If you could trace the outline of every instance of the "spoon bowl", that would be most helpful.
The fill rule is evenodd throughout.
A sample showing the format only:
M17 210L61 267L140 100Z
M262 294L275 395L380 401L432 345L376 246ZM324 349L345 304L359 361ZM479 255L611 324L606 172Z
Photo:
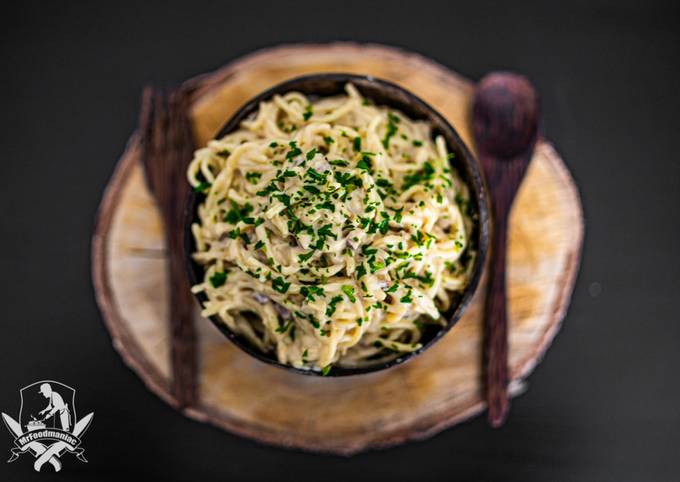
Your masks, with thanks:
M490 74L483 78L479 85L475 99L473 115L474 121L474 133L478 147L489 154L503 158L511 158L525 152L534 146L537 137L539 108L538 97L535 90L525 77L516 74L504 72Z

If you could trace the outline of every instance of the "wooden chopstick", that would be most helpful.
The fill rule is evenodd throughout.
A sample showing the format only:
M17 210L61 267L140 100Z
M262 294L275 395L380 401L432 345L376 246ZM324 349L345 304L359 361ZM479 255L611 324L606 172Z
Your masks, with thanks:
M172 390L179 408L193 406L196 400L197 372L196 339L192 317L193 301L184 265L184 208L189 188L185 174L194 150L191 124L188 115L190 97L189 92L181 87L167 93L149 86L143 90L140 118L140 130L142 141L142 158L147 183L156 200L163 218L168 254L169 288L169 313L171 346Z

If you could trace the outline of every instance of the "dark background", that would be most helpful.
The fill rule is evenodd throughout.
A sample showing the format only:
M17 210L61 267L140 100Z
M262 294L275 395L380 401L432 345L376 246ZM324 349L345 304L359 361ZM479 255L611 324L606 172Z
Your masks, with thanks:
M4 7L0 27L2 70L0 119L2 146L0 176L1 250L0 410L18 413L18 389L39 379L52 378L76 387L79 410L95 410L96 418L84 441L89 465L66 456L61 480L119 480L126 476L170 480L450 480L651 481L680 479L680 320L677 303L680 292L680 162L677 145L679 137L680 12L676 2L568 1L549 3L505 2L491 3L468 0L464 3L319 1L299 4L292 2L24 2ZM546 133L567 162L581 190L587 225L582 267L564 326L544 360L529 379L529 391L514 401L508 425L493 431L481 416L426 441L346 458L314 455L265 447L184 418L146 390L113 349L95 303L90 276L90 239L100 196L131 132L135 130L141 86L148 81L170 84L212 69L255 49L286 42L339 40L382 42L417 51L475 80L493 69L510 69L529 75L542 95ZM8 465L0 461L1 480L53 479L52 473L35 474L30 456ZM1 428L0 457L8 456L12 438Z

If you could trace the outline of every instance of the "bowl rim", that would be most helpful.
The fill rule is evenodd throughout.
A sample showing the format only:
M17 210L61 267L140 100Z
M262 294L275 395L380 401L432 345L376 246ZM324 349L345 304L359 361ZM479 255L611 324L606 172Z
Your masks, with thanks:
M333 72L302 75L278 83L245 102L223 125L213 139L219 139L238 128L242 121L258 109L261 102L271 99L274 95L294 91L305 91L300 85L315 80L344 84L352 83L367 99L372 97L361 90L369 84L391 95L398 94L427 115L429 122L435 119L451 153L456 152L456 161L466 167L469 178L466 182L476 203L477 212L476 241L477 253L469 282L444 325L421 348L385 362L354 368L335 366L325 375L315 370L298 368L280 363L271 354L263 353L228 328L226 324L214 314L208 318L222 334L241 350L258 360L296 374L329 378L359 375L386 370L411 360L426 351L447 334L460 319L470 303L477 289L487 259L489 239L489 207L485 184L483 180L479 163L453 126L440 113L414 93L390 81L369 75ZM186 269L191 287L203 281L202 267L194 261L192 255L195 244L191 227L196 220L200 194L190 189L186 200L184 214L184 240L183 247ZM201 307L208 298L201 291L193 294ZM388 102L381 102L377 105L384 105L403 111L403 106L396 107ZM395 98L390 101L396 105L400 101ZM305 95L314 96L312 92L307 91ZM323 97L329 94L315 94Z

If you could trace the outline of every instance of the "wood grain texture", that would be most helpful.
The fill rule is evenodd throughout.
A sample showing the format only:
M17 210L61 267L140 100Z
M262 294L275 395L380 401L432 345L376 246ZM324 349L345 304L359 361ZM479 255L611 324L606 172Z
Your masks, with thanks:
M461 321L437 345L407 364L383 372L339 379L304 377L256 361L226 341L211 324L196 313L199 348L199 405L184 410L184 414L261 442L316 451L350 454L372 447L387 446L432 435L483 410L481 375L482 322L484 281ZM145 185L139 161L138 139L133 136L104 194L93 241L93 274L97 299L114 344L126 363L143 379L149 388L175 407L177 402L171 394L164 239L159 213ZM572 179L556 152L546 141L540 141L510 217L508 262L510 376L512 392L516 392L551 342L566 311L579 263L583 232L582 206ZM381 46L349 44L283 46L253 54L216 72L189 81L195 89L192 112L197 145L205 143L240 105L262 90L286 78L313 72L357 72L386 78L413 91L445 115L472 148L470 117L473 84L444 68L417 55Z
M144 168L146 183L158 205L164 226L168 267L169 297L170 352L172 369L173 395L180 407L195 405L197 370L196 343L192 305L193 299L190 282L186 276L184 238L185 221L183 200L188 196L189 188L186 179L186 171L194 153L192 126L189 116L190 93L181 88L167 93L147 85L143 93L139 127L141 142L141 161Z
M487 418L491 426L500 427L506 420L509 409L508 386L508 344L506 272L507 262L507 231L512 204L522 182L532 157L538 136L539 104L535 89L525 77L508 72L492 72L480 80L475 93L472 120L478 159L485 177L491 209L492 233L489 254L485 317L484 350L485 386L487 409Z

